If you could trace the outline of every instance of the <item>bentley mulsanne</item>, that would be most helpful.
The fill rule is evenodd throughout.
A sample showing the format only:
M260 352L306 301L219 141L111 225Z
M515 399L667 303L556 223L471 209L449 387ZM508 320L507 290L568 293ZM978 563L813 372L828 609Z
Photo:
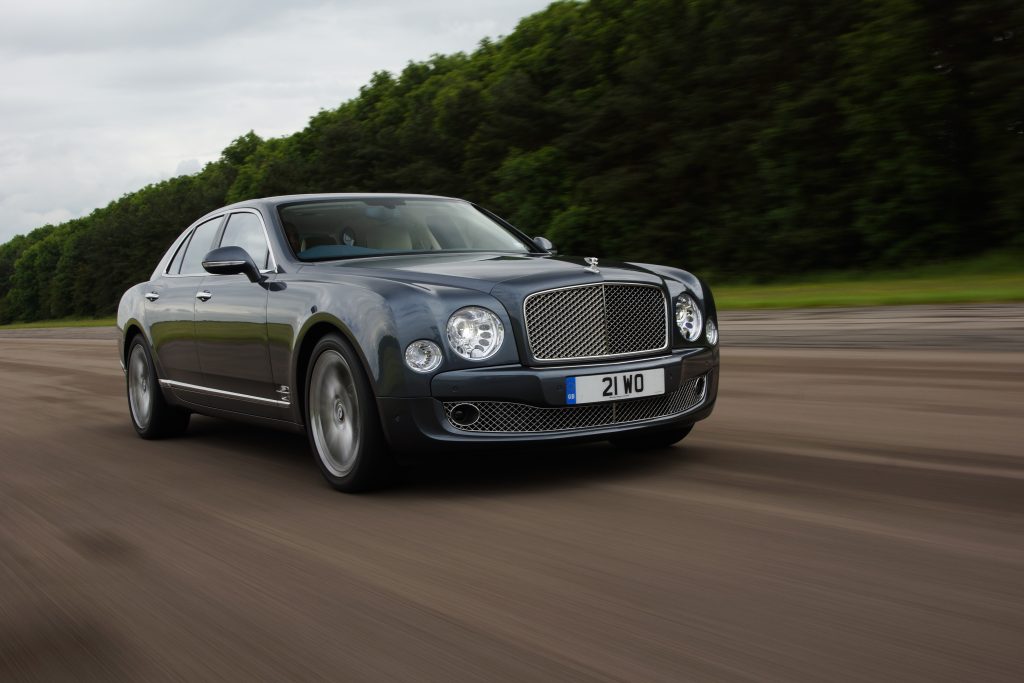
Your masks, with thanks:
M130 417L137 434L146 439L177 436L186 430L192 413L246 420L305 432L319 469L337 490L358 491L383 484L395 470L396 455L469 447L483 453L495 446L606 440L631 449L668 447L684 438L696 422L710 416L717 396L719 359L717 313L709 286L692 274L676 267L560 256L545 237L530 238L495 214L469 201L435 196L388 194L325 194L273 197L236 203L201 217L172 243L147 282L133 286L121 298L117 318Z

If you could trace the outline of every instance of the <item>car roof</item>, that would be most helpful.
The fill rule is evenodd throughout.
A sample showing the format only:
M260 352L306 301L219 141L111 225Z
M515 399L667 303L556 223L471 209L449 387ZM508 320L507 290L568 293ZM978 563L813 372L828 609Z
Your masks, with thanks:
M462 199L437 195L402 193L312 193L306 194L283 195L245 200L223 207L217 211L231 210L235 208L252 207L259 205L270 207L275 207L284 204L307 201L375 199L435 199L455 201L467 201Z

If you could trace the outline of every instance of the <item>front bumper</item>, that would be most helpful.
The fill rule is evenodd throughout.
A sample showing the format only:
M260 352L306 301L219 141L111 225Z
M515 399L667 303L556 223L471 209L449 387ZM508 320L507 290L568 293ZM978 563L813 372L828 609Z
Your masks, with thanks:
M517 444L525 442L571 442L605 440L611 435L642 429L655 429L690 424L710 416L717 396L719 351L715 349L681 349L660 357L620 362L531 368L518 365L478 368L440 373L433 378L431 385L432 396L417 398L378 398L378 404L385 433L391 445L401 451L410 451ZM612 402L567 406L565 402L565 379L574 376L658 369L665 370L665 395ZM459 427L450 418L452 407L460 403L474 404L488 418L472 428Z

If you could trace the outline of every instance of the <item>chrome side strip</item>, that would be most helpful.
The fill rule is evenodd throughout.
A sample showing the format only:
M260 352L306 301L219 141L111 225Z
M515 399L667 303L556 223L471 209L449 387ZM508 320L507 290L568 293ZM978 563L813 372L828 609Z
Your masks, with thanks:
M291 405L289 400L278 400L254 396L243 394L170 380L160 379L160 385L168 388L205 394L249 402L287 407Z
M234 267L239 266L244 266L246 262L239 260L229 260L225 261L203 261L202 264L204 268L211 267L226 267L230 266Z

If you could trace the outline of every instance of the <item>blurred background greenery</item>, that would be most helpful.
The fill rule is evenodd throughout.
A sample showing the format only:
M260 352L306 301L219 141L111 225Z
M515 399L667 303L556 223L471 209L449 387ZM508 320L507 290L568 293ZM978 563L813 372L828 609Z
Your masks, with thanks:
M144 187L82 218L38 229L0 246L0 322L110 315L124 288L146 279L170 241L197 217L226 203L253 197L304 192L423 192L464 197L488 206L531 235L544 234L564 253L680 265L724 287L721 300L727 306L811 305L1024 299L1024 4L1019 0L967 0L955 3L923 0L779 0L592 0L554 3L499 41L483 41L474 53L438 56L408 66L399 74L377 73L355 99L314 115L306 128L288 137L263 139L251 132L238 138L200 172Z

